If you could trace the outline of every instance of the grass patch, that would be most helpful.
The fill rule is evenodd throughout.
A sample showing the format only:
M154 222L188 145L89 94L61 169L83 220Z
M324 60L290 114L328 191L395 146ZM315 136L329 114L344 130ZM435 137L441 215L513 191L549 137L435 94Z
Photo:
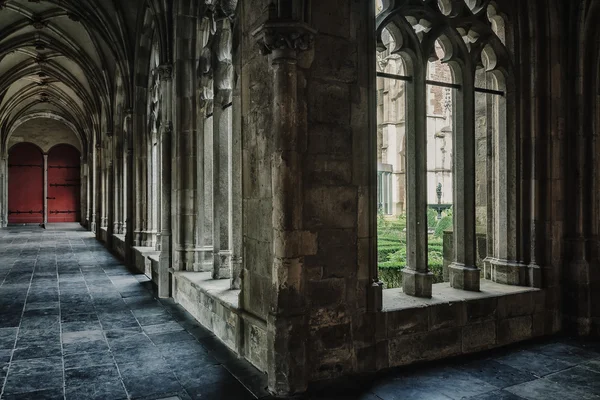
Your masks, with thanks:
M390 217L379 214L378 223L378 262L379 278L386 286L386 288L396 288L402 286L402 270L406 265L406 218L404 214L398 217ZM433 210L428 210L428 217L429 229L436 233L429 235L428 248L428 262L429 268L434 276L434 283L443 282L443 232L452 226L452 210L450 209L444 213L442 219L438 221L436 217L437 213Z

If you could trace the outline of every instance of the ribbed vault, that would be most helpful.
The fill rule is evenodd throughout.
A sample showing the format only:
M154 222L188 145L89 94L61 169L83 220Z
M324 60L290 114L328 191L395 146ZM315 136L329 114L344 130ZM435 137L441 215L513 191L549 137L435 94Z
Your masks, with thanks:
M135 4L121 6L120 2L85 0L72 1L48 0L0 0L0 88L0 121L1 151L6 152L9 137L17 126L24 121L40 115L48 116L65 122L77 132L84 149L90 149L94 139L93 135L99 135L112 125L114 111L112 107L115 76L128 77L131 63L130 52L133 31L129 27L135 19Z

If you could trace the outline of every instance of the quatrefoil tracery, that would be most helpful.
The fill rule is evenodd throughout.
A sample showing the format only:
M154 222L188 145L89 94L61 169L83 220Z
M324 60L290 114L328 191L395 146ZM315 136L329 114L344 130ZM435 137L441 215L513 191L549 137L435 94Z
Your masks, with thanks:
M509 57L505 44L505 23L492 0L380 0L377 20L380 51L385 49L391 54L410 53L419 55L419 59L427 61L436 61L439 57L435 54L434 43L443 37L445 44L443 62L457 61L463 65L472 65L475 69L483 68L487 71L498 69L504 71L508 70ZM394 39L383 44L382 36L384 29Z

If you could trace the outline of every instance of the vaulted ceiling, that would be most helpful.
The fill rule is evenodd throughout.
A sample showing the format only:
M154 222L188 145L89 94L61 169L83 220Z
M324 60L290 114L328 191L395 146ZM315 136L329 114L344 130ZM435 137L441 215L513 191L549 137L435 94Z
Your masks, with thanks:
M3 146L16 127L28 120L44 116L60 120L73 127L85 146L93 141L90 135L109 125L112 117L111 104L116 76L128 76L132 64L134 35L138 0L0 0L0 131Z

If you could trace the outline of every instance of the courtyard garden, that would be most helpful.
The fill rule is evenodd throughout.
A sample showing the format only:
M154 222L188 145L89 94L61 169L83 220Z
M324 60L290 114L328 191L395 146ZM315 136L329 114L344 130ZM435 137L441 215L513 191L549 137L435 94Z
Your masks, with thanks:
M406 215L388 216L381 214L378 217L378 261L379 279L384 283L386 288L396 288L402 286L402 270L406 265ZM453 222L451 209L444 212L442 218L438 220L436 211L429 209L428 214L429 239L428 244L428 266L434 277L434 283L443 282L443 234L445 230L451 230Z

